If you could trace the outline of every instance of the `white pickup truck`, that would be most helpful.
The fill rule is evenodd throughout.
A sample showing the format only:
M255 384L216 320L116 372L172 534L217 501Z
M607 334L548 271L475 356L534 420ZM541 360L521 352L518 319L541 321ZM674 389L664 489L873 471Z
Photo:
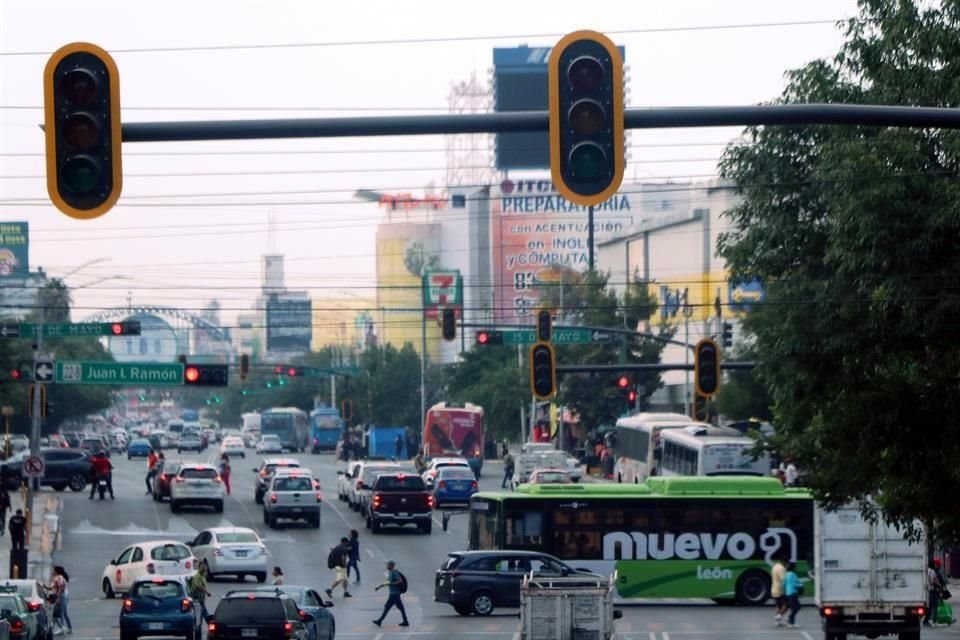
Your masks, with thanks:
M919 640L922 616L926 608L926 591L927 541L908 542L901 531L882 522L871 523L863 518L857 506L850 505L833 512L826 511L818 506L815 515L815 595L822 622L825 640L846 640L848 635L866 635L873 638L883 635L897 635L900 640Z
M528 443L523 445L520 455L516 458L514 478L515 485L527 482L532 472L537 469L564 469L568 470L573 480L578 483L582 476L582 468L579 461L565 452L557 449L550 443Z

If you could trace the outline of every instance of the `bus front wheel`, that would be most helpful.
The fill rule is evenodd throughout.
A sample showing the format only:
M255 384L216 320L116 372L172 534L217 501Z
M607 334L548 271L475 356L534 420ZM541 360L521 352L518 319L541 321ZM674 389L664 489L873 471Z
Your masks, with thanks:
M770 591L771 583L770 578L764 571L753 569L743 573L738 580L736 586L736 598L740 604L752 606L759 606L764 604L770 596Z

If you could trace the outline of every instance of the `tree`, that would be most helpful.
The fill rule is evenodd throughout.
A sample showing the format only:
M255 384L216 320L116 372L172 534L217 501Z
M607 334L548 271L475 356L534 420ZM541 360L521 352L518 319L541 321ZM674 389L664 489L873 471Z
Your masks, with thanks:
M576 283L543 289L541 307L555 310L559 323L601 327L636 329L653 315L657 306L650 294L648 284L639 280L631 281L621 300L613 290L607 288L608 276L597 272L586 272ZM573 409L587 429L611 423L626 410L626 402L616 385L617 375L603 374L599 375L566 375L562 379L558 402ZM664 343L640 336L632 337L621 334L607 343L596 343L577 345L560 345L556 349L558 363L585 364L650 363L659 362ZM647 403L651 394L663 384L656 372L629 373L630 382L638 386L641 406ZM660 338L670 337L669 330L661 329Z
M888 520L905 524L919 519L945 536L960 540L960 511L949 497L960 488L960 419L948 409L957 390L960 346L956 340L960 303L956 281L960 268L960 139L957 131L871 127L812 126L748 128L741 141L727 148L721 164L722 175L735 183L743 200L728 213L735 230L721 235L718 248L736 278L762 278L768 297L745 321L755 336L760 378L771 391L779 450L798 459L816 496L830 505L875 496ZM860 0L860 15L846 23L844 44L833 60L818 60L788 74L788 85L778 102L890 104L953 107L960 105L960 1L949 0L921 7L908 0Z
M449 383L449 396L451 400L462 403L469 402L484 407L485 429L497 439L506 438L517 441L520 431L520 406L529 401L530 395L527 370L518 368L515 348L507 346L483 346L475 345L472 350L463 354L461 361L455 365Z
M771 409L771 399L767 389L754 370L736 370L726 372L724 381L715 398L716 408L722 416L736 420L746 420L754 418L763 421L770 421L774 418ZM728 356L723 357L733 361L754 361L757 356L755 347L752 345L736 349Z

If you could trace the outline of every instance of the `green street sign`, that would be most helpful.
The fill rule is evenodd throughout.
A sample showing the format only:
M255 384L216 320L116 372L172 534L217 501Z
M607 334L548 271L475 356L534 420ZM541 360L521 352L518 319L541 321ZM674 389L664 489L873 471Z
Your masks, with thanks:
M55 382L65 384L94 384L168 386L182 385L184 380L183 374L184 368L183 363L133 363L70 361L57 361L56 365Z
M551 342L555 345L597 343L611 342L612 337L611 333L598 330L579 328L569 328L565 329L554 327ZM537 342L535 329L514 329L512 330L502 330L503 345L525 345Z
M140 322L128 322L98 323L65 323L43 324L43 336L51 338L92 337L120 335L140 335ZM0 328L0 336L5 337L32 338L37 336L37 324L24 323L17 325L6 325Z

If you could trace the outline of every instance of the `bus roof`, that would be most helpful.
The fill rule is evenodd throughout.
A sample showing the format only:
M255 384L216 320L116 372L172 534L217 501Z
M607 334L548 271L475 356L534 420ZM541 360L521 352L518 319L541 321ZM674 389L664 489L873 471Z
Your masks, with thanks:
M298 408L294 407L272 407L263 412L264 413L260 415L273 414L292 414L301 413L305 415L307 413Z
M464 404L449 402L440 402L430 407L428 411L454 410L483 413L484 412L483 407L470 403L462 403Z
M743 445L752 447L756 442L747 436L739 434L718 433L711 431L703 432L699 431L693 432L686 429L671 429L663 431L661 435L661 442L671 441L697 447L709 445Z
M612 499L634 497L662 498L671 497L707 497L711 498L736 497L799 498L810 499L810 494L804 490L785 489L778 479L770 477L734 476L694 477L690 476L659 476L648 478L642 485L627 484L596 483L565 485L519 485L515 492L478 492L474 497L501 501L505 499L570 498L603 498Z

